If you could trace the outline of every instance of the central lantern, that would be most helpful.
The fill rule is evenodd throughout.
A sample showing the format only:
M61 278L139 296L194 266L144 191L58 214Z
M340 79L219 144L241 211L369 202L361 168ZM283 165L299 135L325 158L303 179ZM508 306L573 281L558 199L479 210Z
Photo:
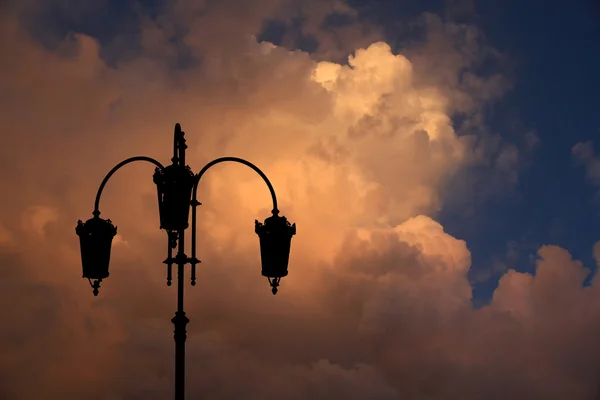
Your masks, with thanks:
M191 198L194 181L194 175L189 166L171 165L162 169L156 168L153 178L154 182L157 186L160 224L160 229L164 229L168 231L175 231L187 229L189 225L188 221Z

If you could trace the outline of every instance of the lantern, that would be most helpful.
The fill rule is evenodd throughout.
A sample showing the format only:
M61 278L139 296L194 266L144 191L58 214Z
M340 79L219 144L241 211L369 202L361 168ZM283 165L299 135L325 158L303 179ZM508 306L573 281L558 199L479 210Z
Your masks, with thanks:
M194 174L188 166L171 165L163 169L157 168L153 177L154 182L157 186L159 208L160 224L160 228L169 231L176 231L188 228L188 221L192 190L194 182Z
M272 216L266 219L263 224L255 220L255 232L259 235L262 270L262 275L267 277L272 287L273 294L276 294L280 279L288 275L288 267L291 242L292 237L296 232L296 226L294 222L293 226L285 217L279 217L276 209Z
M82 261L83 277L87 278L91 281L93 279L99 281L109 276L109 266L112 241L117 232L117 228L112 223L110 219L106 220L96 216L83 223L80 219L76 228L76 233L80 239L80 246Z

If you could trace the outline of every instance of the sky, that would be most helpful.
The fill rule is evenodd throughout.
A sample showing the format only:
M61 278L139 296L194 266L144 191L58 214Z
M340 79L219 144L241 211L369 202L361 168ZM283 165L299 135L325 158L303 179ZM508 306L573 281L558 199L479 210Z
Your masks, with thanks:
M275 298L261 272L254 220L270 216L270 194L259 176L241 165L217 165L204 176L199 186L197 286L186 285L188 398L241 399L558 399L600 399L600 281L596 274L600 260L600 100L600 5L595 1L341 0L139 0L20 0L0 4L0 176L3 194L0 205L0 352L0 400L63 399L120 400L173 398L173 315L176 304L175 286L166 286L166 235L160 230L151 166L140 163L119 170L105 188L99 210L119 227L112 249L110 274L96 298L82 274L76 220L90 218L97 187L113 165L130 156L145 155L169 164L174 124L180 122L188 143L187 161L195 172L215 157L232 156L246 158L264 171L274 185L282 214L297 224L288 271Z

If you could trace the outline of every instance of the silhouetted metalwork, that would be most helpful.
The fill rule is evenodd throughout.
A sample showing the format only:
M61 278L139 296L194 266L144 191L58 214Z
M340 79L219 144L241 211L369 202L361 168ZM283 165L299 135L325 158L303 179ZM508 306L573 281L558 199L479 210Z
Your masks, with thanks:
M160 223L160 228L167 232L168 244L167 258L163 261L167 266L167 286L172 284L172 265L177 264L177 311L171 321L174 325L175 353L175 400L183 400L185 393L185 354L186 326L189 321L184 310L184 266L191 264L191 283L194 287L196 280L196 265L201 262L196 258L196 209L201 203L197 201L197 187L202 176L210 167L222 162L236 162L250 167L260 175L268 186L273 202L272 216L266 218L264 224L255 219L255 232L259 237L262 271L262 275L268 278L273 294L277 293L281 278L287 276L290 250L292 236L296 234L296 226L279 214L275 192L269 180L261 170L248 161L234 157L226 157L215 159L204 166L196 176L185 162L186 140L179 124L175 124L175 128L172 164L166 167L154 159L143 156L129 158L116 165L106 176L98 189L92 218L83 223L80 219L76 227L76 232L80 239L83 275L90 282L94 296L98 295L101 282L109 276L109 267L112 241L118 231L110 219L100 219L99 203L102 192L110 177L121 167L135 161L147 161L156 166L153 178L157 188ZM189 215L190 205L192 209L191 258L185 254L185 231L189 226ZM173 258L173 251L176 247L178 252Z
M99 282L109 276L109 266L112 241L117 232L117 228L110 221L99 218L99 216L95 216L86 222L78 221L76 232L80 239L80 244L82 259L83 277L88 279L94 289L93 294L98 296ZM92 285L91 281L92 279L96 281Z
M275 209L272 216L266 219L264 225L255 219L255 231L258 235L260 239L260 246L262 266L262 275L268 278L271 285L273 294L277 294L280 279L288 275L288 267L290 248L292 236L296 233L296 226L291 224L285 217L279 217Z

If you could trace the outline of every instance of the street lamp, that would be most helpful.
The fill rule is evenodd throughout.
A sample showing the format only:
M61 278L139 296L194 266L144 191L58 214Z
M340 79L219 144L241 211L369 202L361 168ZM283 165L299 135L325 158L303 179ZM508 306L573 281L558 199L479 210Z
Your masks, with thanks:
M268 278L273 294L277 293L280 279L287 276L291 240L296 231L296 226L279 214L275 192L269 180L261 170L248 161L234 157L225 157L216 159L206 164L196 176L185 162L186 140L179 124L175 124L174 145L172 164L166 167L159 162L149 157L141 156L129 158L116 165L106 176L98 189L92 218L83 223L80 219L76 227L76 232L80 239L83 277L88 279L93 290L93 294L97 297L102 280L109 276L109 266L112 240L118 231L110 219L100 219L99 202L103 189L111 176L120 168L134 161L145 161L156 165L153 180L157 187L160 223L160 229L164 229L168 236L168 255L164 262L167 266L167 286L171 285L173 264L177 264L177 311L171 321L174 325L175 353L175 400L183 400L185 393L185 354L186 326L189 321L184 310L184 268L186 264L191 264L191 286L196 284L196 265L201 262L196 258L196 207L202 204L197 201L197 187L202 176L212 166L219 163L229 161L243 164L251 168L261 176L267 185L271 195L273 204L272 215L262 223L255 219L255 232L259 237L262 271L262 275ZM184 237L188 224L190 205L192 209L191 258L185 254ZM177 253L174 258L172 250L178 247Z

